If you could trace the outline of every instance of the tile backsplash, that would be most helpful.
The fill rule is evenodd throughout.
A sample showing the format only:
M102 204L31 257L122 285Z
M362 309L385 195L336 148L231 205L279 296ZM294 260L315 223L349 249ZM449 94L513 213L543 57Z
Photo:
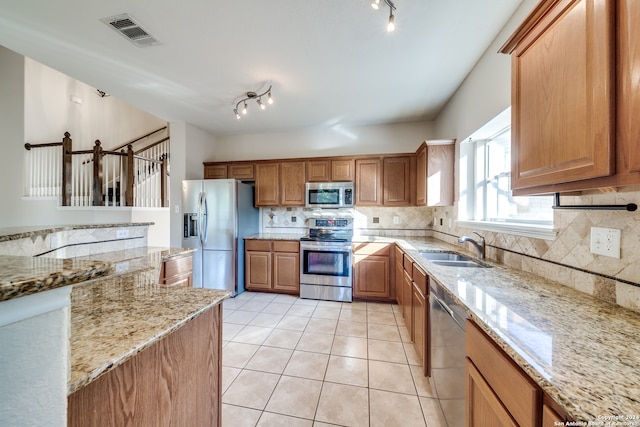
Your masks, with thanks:
M640 214L636 212L605 210L554 210L554 223L557 234L556 240L545 240L486 231L479 231L486 238L487 258L503 263L511 267L528 271L564 285L625 307L640 311ZM457 236L471 234L471 229L459 227L454 219L450 228L448 219L457 217L455 207L434 208L434 237L459 246L461 250L469 252L472 248L468 245L457 244ZM592 254L590 250L590 239L591 227L603 227L621 230L621 255L619 259ZM632 203L640 204L640 191L562 197L562 205L616 205ZM441 226L439 218L444 218Z

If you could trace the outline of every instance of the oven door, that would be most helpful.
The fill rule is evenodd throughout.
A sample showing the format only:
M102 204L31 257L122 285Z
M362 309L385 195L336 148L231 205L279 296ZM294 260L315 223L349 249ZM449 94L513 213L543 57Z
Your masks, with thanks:
M351 252L351 244L343 242L336 243L330 242L313 242L301 242L300 251L300 282L306 284L314 284L321 285L351 287L352 281Z

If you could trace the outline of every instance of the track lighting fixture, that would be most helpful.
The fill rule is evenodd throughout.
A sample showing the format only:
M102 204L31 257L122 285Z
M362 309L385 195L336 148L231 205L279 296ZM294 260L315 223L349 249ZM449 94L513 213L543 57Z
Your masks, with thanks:
M393 12L396 8L394 4L391 0L384 0L385 3L389 6L390 12L389 18L387 26L387 31L392 33L395 29L395 17L393 13ZM374 0L371 4L372 8L377 10L378 9L379 9L380 0Z
M267 103L271 105L273 104L273 100L271 92L272 86L270 85L268 89L262 93L258 93L250 91L246 93L243 98L238 101L233 111L237 119L241 119L241 116L238 109L242 103L244 105L240 111L243 115L247 115L247 100L255 100L261 110L266 109L266 105L262 102L262 97L266 95L267 97Z

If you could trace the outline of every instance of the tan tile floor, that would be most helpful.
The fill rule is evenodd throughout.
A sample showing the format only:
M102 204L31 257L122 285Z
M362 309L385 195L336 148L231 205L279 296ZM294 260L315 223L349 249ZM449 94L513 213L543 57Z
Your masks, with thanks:
M258 426L392 426L407 427L414 426L447 427L436 395L428 379L422 376L412 344L408 342L408 334L397 305L365 302L343 303L300 299L292 296L246 292L224 303L223 327L222 414L224 427Z

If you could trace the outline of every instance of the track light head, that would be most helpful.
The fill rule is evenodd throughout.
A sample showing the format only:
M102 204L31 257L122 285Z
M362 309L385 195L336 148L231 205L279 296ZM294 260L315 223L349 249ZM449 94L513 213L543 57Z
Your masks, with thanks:
M268 101L267 99L268 104L272 105L274 101L273 100L271 93L271 90L269 90L268 95Z
M387 28L387 32L392 32L395 30L395 26L394 17L392 10L390 8L390 14L388 23Z
M235 109L233 110L236 117L236 119L241 119L241 115L239 113L237 109Z
M242 114L245 115L247 114L247 104L245 100L244 105L242 110Z
M372 8L376 10L380 9L379 8L379 6L380 0L374 0L371 4Z

